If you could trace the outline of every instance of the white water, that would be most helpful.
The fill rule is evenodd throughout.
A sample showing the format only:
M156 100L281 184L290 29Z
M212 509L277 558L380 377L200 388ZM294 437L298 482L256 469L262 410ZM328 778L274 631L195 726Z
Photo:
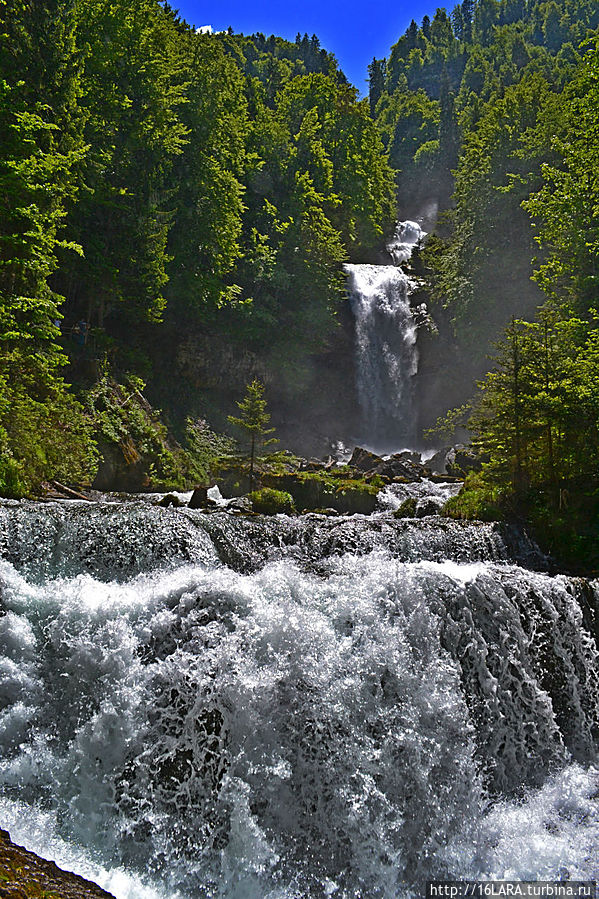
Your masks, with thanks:
M438 521L438 550L430 551L434 525L360 519L325 522L263 522L137 507L88 510L87 522L96 537L96 557L67 541L81 534L82 510L32 506L19 519L20 544L0 567L3 615L0 619L0 824L26 845L99 882L121 899L324 899L386 899L421 894L424 881L436 877L553 879L565 874L585 880L599 876L599 780L595 740L599 721L598 654L585 617L589 612L579 582L532 571L484 555L501 551L490 542L477 544L481 528ZM261 563L250 554L259 541L278 547L279 560ZM360 556L345 551L350 524L368 551ZM29 544L45 547L52 564L33 566ZM120 523L120 542L104 540ZM462 558L460 543L480 548ZM163 544L180 557L167 564ZM155 536L156 559L151 564L150 530ZM93 561L93 574L74 570ZM145 546L137 564L128 560ZM295 542L306 551L293 557Z
M379 493L378 500L380 506L387 511L396 511L406 499L412 499L416 500L416 509L418 514L421 509L429 515L434 507L438 512L448 500L457 495L464 483L455 483L446 482L436 483L427 478L424 478L420 481L402 484L390 484Z
M410 297L415 285L399 266L408 261L414 248L425 235L416 222L403 222L398 225L395 237L388 248L395 265L347 265L349 295L355 323L357 392L362 416L360 440L370 446L392 450L414 439L412 407L412 380L418 369L418 354L416 344L417 324L410 306Z

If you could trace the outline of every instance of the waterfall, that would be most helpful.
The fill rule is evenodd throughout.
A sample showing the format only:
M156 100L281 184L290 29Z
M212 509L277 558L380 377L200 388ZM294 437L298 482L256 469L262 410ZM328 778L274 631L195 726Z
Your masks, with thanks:
M599 655L596 642L599 584L545 573L542 558L525 536L506 526L430 518L403 522L385 512L369 517L249 518L156 507L149 504L22 503L0 503L0 822L17 841L98 882L120 899L392 899L421 896L429 879L560 879L599 879Z
M355 323L357 390L362 419L360 440L379 450L393 450L408 444L414 439L412 405L412 379L418 368L418 353L416 345L417 325L410 306L410 296L415 285L399 266L408 261L414 248L424 235L418 223L407 221L399 224L394 238L387 249L395 265L347 265L349 295Z

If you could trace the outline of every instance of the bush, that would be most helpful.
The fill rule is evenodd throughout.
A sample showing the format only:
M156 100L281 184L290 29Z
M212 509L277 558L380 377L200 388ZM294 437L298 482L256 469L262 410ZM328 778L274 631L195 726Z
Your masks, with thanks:
M447 501L442 509L442 514L450 518L467 520L496 521L505 520L505 495L501 488L494 486L486 481L481 473L468 474L463 487L458 495Z
M276 490L271 488L263 488L249 494L249 498L252 503L253 510L261 514L272 515L281 513L288 514L294 514L296 510L293 498L288 492Z

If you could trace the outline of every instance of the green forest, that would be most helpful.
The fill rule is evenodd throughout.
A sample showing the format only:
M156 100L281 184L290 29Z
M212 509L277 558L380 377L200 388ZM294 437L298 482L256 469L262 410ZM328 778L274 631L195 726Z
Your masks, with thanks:
M519 517L533 524L545 547L574 567L599 567L599 8L595 0L469 0L412 24L384 58L371 61L369 98L362 99L316 36L298 34L294 43L275 36L196 33L168 3L151 0L0 0L0 496L34 496L48 480L122 490L192 485L205 479L210 460L230 447L232 416L248 382L264 383L278 433L293 435L342 415L352 404L344 362L351 346L343 263L377 261L398 216L432 215L436 224L416 262L438 332L429 338L446 389L430 403L428 428L451 407L431 441L467 428L484 464L446 511L458 517Z
M449 13L441 9L419 26L414 21L385 58L370 65L370 106L398 179L399 203L415 210L433 202L441 210L436 227L421 256L434 315L445 325L446 355L445 374L456 408L439 423L438 433L453 434L457 425L467 426L484 463L482 473L470 476L463 492L446 510L459 517L522 517L533 524L545 547L573 564L599 566L599 40L599 7L592 1L465 0Z

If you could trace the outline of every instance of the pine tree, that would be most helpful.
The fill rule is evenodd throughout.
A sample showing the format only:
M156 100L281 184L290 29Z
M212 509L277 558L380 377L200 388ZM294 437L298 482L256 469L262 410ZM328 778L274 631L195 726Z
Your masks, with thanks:
M368 67L369 75L369 104L371 116L374 118L377 103L385 89L385 60L379 60L374 58Z
M264 398L264 385L255 378L246 388L246 394L243 400L237 403L241 413L240 417L228 416L228 421L241 429L249 440L250 446L249 490L251 494L253 487L253 477L256 452L261 446L266 446L278 442L277 438L269 437L276 429L267 427L271 417L267 410L267 404Z

